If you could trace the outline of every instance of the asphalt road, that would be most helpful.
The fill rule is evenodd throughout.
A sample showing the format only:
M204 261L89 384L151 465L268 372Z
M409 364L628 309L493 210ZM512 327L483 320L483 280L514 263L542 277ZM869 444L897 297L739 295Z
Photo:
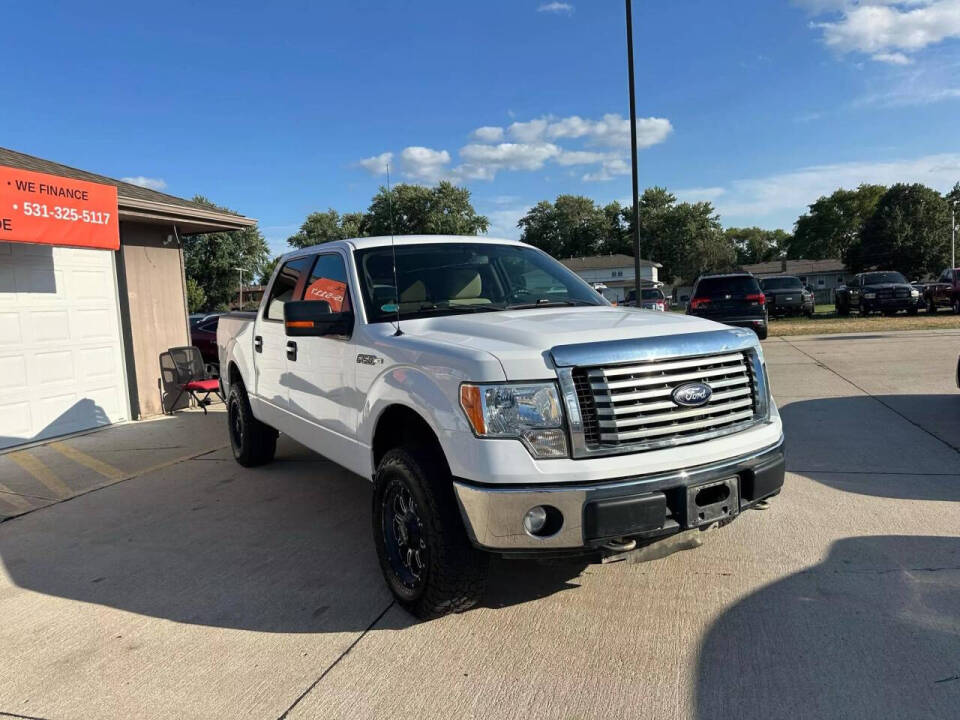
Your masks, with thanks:
M421 624L394 605L378 570L370 537L369 485L286 441L273 466L244 471L222 450L223 414L119 427L80 439L82 453L123 471L102 488L0 523L0 716L44 718L650 718L960 718L960 391L953 385L960 331L772 339L765 344L772 385L786 425L789 472L783 494L766 511L750 512L710 537L703 547L648 564L599 566L497 561L485 604L471 612ZM47 464L69 486L69 467ZM106 468L86 462L82 473L111 474Z

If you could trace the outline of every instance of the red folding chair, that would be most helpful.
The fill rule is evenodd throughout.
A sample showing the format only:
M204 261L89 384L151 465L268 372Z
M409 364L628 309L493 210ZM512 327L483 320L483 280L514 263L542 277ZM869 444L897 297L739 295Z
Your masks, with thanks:
M171 348L159 356L161 376L157 383L160 388L162 408L165 414L172 413L181 399L186 394L207 414L207 407L212 401L210 396L214 395L223 402L219 381L208 376L205 364L199 349L193 346ZM166 402L172 396L173 402Z

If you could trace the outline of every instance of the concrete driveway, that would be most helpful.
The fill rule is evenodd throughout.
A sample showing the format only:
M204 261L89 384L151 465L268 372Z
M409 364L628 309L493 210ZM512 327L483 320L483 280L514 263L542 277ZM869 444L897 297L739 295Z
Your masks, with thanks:
M242 470L228 455L222 413L187 414L153 423L123 426L66 442L124 474L108 480L67 452L44 447L31 451L71 491L84 478L106 486L0 523L0 716L44 718L354 718L358 717L483 718L957 718L960 702L960 394L953 382L960 331L775 339L765 344L768 367L787 430L789 472L783 494L764 512L749 512L698 549L643 565L590 566L497 561L483 607L438 621L420 624L394 605L379 573L371 542L369 484L282 440L276 463L258 470ZM9 456L0 456L1 497L47 498L56 494Z

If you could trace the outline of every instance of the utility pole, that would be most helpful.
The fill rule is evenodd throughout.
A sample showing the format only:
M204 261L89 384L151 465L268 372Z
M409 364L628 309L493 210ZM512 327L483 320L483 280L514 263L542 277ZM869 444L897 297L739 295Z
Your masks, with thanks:
M640 307L641 289L641 256L639 226L639 212L638 161L634 67L633 39L632 28L632 0L626 0L626 20L629 96L631 139L631 152L633 205L632 209L633 219L635 286L635 296L636 306Z

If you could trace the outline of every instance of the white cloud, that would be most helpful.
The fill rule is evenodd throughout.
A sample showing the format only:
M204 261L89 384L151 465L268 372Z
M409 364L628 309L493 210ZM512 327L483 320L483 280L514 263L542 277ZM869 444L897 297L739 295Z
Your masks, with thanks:
M465 161L465 165L486 168L494 171L503 169L514 170L537 170L543 167L545 163L561 154L561 150L557 145L550 143L503 143L496 145L469 144L460 149L460 158Z
M533 120L526 122L515 122L510 125L508 129L511 137L516 140L523 143L533 143L541 140L547 128L548 124L547 119L542 118Z
M598 166L582 176L584 181L604 181L629 173L630 121L618 114L607 114L597 120L575 116L560 118L548 115L530 120L513 122L506 129L496 126L481 126L471 132L472 141L459 149L459 165L451 168L451 154L446 151L416 146L407 147L400 153L399 164L406 177L431 183L446 178L457 181L472 180L493 180L500 171L537 171L550 162L564 167L581 166ZM666 118L638 118L638 149L644 149L665 141L674 128ZM388 152L359 161L359 165L377 175L394 156Z
M960 0L846 0L842 2L826 2L822 0L806 0L805 4L816 14L827 12L839 12L839 18L812 23L812 27L821 30L825 44L843 53L858 52L870 55L876 61L905 65L909 60L907 53L918 51L951 38L960 38Z
M167 183L163 179L157 178L153 178L142 176L133 176L131 177L125 177L121 178L121 181L146 188L159 191L164 189L167 187Z
M381 154L363 159L357 163L373 175L380 175L385 173L387 165L392 162L393 156L393 152L383 152Z
M901 52L895 52L891 53L877 53L872 56L873 60L890 64L899 65L908 65L913 63L913 60Z
M586 138L588 142L609 147L630 148L630 120L615 113L605 114L600 120L585 119L578 116L573 116L551 122L546 128L546 136L551 139L572 138ZM638 149L646 148L664 141L673 130L672 124L665 118L647 117L649 118L637 118L637 127Z
M572 14L574 11L574 7L571 3L554 1L552 2L542 3L537 9L538 12L545 12L559 14Z
M609 154L589 151L569 150L563 150L556 158L557 164L564 166L583 165L596 164L611 159Z
M451 160L450 154L445 150L437 150L420 146L411 146L404 149L400 155L401 166L405 174L413 179L435 182L441 179L448 172L447 167Z
M807 167L759 178L736 180L727 186L707 189L712 198L701 194L698 199L714 200L718 210L724 218L744 218L751 222L758 222L760 218L781 214L795 218L820 196L830 194L839 187L854 188L863 183L890 185L900 182L920 182L941 191L949 190L960 175L960 153L948 153L886 162L853 162ZM678 197L697 198L697 189L677 191Z
M489 219L490 225L487 232L487 236L496 238L519 239L520 233L517 223L529 210L533 206L527 205L518 205L507 208L503 208L490 211L479 211Z
M497 126L483 126L474 130L471 135L473 139L482 142L490 142L488 143L498 142L502 140L504 136L504 128Z
M631 166L629 162L620 158L612 158L603 162L599 171L585 174L582 179L587 182L593 182L608 181L613 179L618 176L626 175L631 173Z

